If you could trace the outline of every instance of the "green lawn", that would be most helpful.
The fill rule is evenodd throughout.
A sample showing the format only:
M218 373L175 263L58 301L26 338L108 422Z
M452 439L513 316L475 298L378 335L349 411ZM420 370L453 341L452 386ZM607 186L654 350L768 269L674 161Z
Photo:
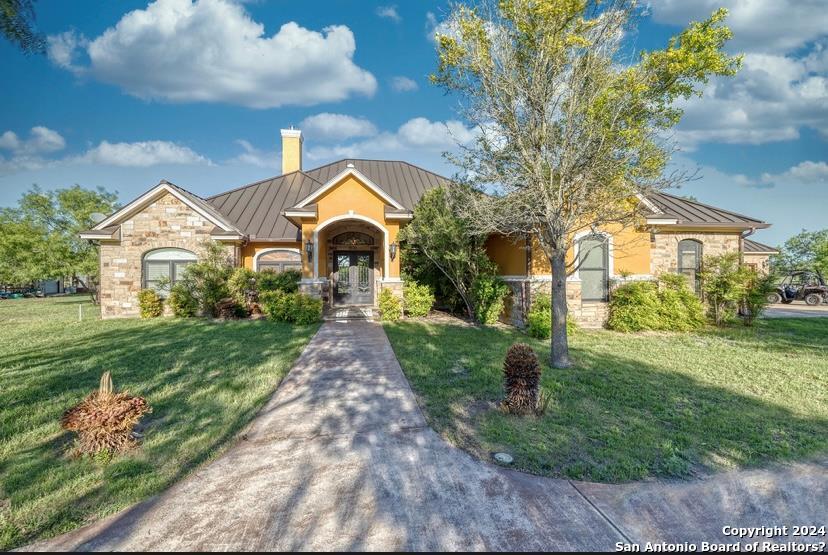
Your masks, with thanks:
M425 321L401 321L384 327L430 423L447 439L485 459L494 452L507 451L515 457L514 467L537 474L615 483L652 477L688 477L728 468L758 466L771 462L820 456L828 450L828 319L759 321L755 329L735 328L690 334L623 334L607 331L578 331L570 340L576 368L561 371L548 367L549 343L536 341L510 328L479 328ZM517 417L504 414L497 407L502 395L502 362L509 344L525 341L534 347L544 363L542 386L554 396L554 404L543 417Z
M222 451L269 397L318 326L298 327L262 321L213 322L195 319L99 320L97 310L83 297L0 301L0 453L0 550L6 550L40 538L56 535L121 509L157 493ZM155 410L142 422L144 441L140 448L107 464L88 459L70 459L65 455L72 437L58 427L61 413L96 388L102 371L111 370L116 388L146 397ZM78 306L83 307L84 321L78 323Z

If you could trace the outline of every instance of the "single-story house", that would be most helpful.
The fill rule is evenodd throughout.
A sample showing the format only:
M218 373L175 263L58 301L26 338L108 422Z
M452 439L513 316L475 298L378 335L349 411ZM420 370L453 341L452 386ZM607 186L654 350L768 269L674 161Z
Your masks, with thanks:
M402 293L398 232L411 220L416 203L428 189L449 183L449 179L404 161L345 159L311 169L303 168L301 130L282 130L282 174L205 198L164 180L80 236L100 244L100 298L103 318L138 315L137 293L164 278L176 282L185 266L197 259L200 243L209 238L224 245L234 264L252 269L301 270L300 290L323 299L327 305L375 305L381 287ZM743 253L746 262L763 266L774 249L745 238L770 224L734 212L665 193L657 193L643 199L645 215L639 225L578 233L571 256L580 258L579 269L567 278L570 311L583 325L596 326L604 321L611 283L621 279L648 279L662 272L684 272L693 283L704 255L733 251ZM491 236L486 249L513 291L504 317L520 325L533 295L548 292L551 280L549 263L535 242Z

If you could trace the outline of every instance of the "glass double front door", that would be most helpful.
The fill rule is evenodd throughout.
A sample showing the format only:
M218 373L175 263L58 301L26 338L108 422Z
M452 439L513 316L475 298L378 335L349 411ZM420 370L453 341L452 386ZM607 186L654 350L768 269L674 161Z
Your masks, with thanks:
M334 256L334 300L336 304L372 305L374 300L373 281L373 253L356 251L335 251Z

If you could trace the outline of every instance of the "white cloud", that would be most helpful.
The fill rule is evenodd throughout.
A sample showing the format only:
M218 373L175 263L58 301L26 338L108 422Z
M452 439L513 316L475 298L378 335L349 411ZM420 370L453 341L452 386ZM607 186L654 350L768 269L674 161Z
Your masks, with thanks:
M649 0L652 16L656 22L684 26L692 20L698 21L706 18L719 7L729 8L730 13L726 23L735 34L730 47L737 51L772 52L789 52L828 34L828 7L823 0Z
M239 139L234 141L243 148L243 152L237 156L227 161L232 165L246 165L264 168L279 168L281 159L275 150L272 152L266 152L259 149L246 140Z
M9 150L13 152L16 156L29 156L44 153L54 152L65 148L65 140L58 132L43 126L36 126L30 129L29 138L24 140L18 137L16 133L10 130L5 131L0 137L0 149Z
M811 161L804 161L779 174L763 173L758 183L766 186L799 184L806 185L828 185L828 163L821 161L817 162Z
M129 94L146 99L161 99L176 102L223 102L255 108L269 108L287 105L307 105L344 100L355 94L372 95L377 87L375 76L353 63L356 46L354 35L348 27L340 25L329 26L318 32L304 28L294 22L285 23L273 36L267 36L263 25L253 20L241 4L226 0L157 0L144 9L135 10L124 15L119 22L95 39L88 40L71 32L49 37L49 56L57 65L120 87ZM80 49L89 57L88 65L79 65L74 62Z
M330 140L343 140L355 137L366 137L375 135L377 130L373 123L366 119L343 114L327 113L320 113L306 118L301 122L300 127L305 134L311 139Z
M816 69L825 64L824 50L817 48L808 56L798 59L779 55L750 53L745 55L744 67L733 79L719 78L712 80L705 90L703 97L680 103L686 112L675 133L679 144L692 151L701 142L714 142L744 144L758 144L798 139L802 128L812 128L828 138L828 72L817 73Z
M416 81L407 77L403 76L396 76L391 79L391 86L394 91L399 92L407 92L414 91L418 90L418 85Z
M408 160L432 159L445 151L455 150L458 143L469 144L477 135L474 129L466 127L462 122L454 120L443 122L431 121L421 116L407 121L394 132L382 132L373 137L361 140L336 144L332 146L313 147L308 150L308 157L312 160L322 160L345 157L358 158L378 158L387 159L391 157Z
M439 21L435 13L429 11L426 14L426 21L425 26L426 32L426 36L431 42L436 42L436 35L458 35L455 31L456 28L449 19Z
M397 10L397 5L392 5L390 6L379 6L376 10L376 14L380 17L389 19L397 23L399 23L402 19Z
M144 167L163 164L181 164L186 165L211 163L208 159L198 154L191 149L168 141L162 141L156 140L150 141L110 143L104 140L98 145L90 149L76 160L80 162L128 167Z

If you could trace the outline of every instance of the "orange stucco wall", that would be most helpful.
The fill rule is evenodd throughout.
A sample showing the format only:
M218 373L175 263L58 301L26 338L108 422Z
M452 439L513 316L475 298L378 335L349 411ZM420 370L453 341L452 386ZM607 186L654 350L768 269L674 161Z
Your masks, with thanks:
M628 272L632 274L648 274L650 270L650 233L630 226L625 227L616 224L606 226L600 230L612 234L614 267L613 271L617 275L621 272ZM513 276L526 274L526 260L525 243L500 236L492 236L487 241L486 246L487 254L498 266L501 275ZM532 238L531 275L542 276L551 274L550 264L537 239ZM570 249L567 261L572 262L574 258L574 249Z
M347 176L316 200L317 210L317 218L304 220L302 224L302 233L303 241L312 240L314 231L328 220L341 216L345 219L349 216L361 216L371 219L388 232L388 244L396 242L401 223L395 220L385 220L386 201L378 195L354 176ZM327 261L327 244L320 240L318 256L320 277L328 274ZM400 257L389 262L389 275L384 277L398 278L400 274ZM303 275L307 278L313 277L313 261L303 260ZM326 231L327 227L320 231L320 235Z

